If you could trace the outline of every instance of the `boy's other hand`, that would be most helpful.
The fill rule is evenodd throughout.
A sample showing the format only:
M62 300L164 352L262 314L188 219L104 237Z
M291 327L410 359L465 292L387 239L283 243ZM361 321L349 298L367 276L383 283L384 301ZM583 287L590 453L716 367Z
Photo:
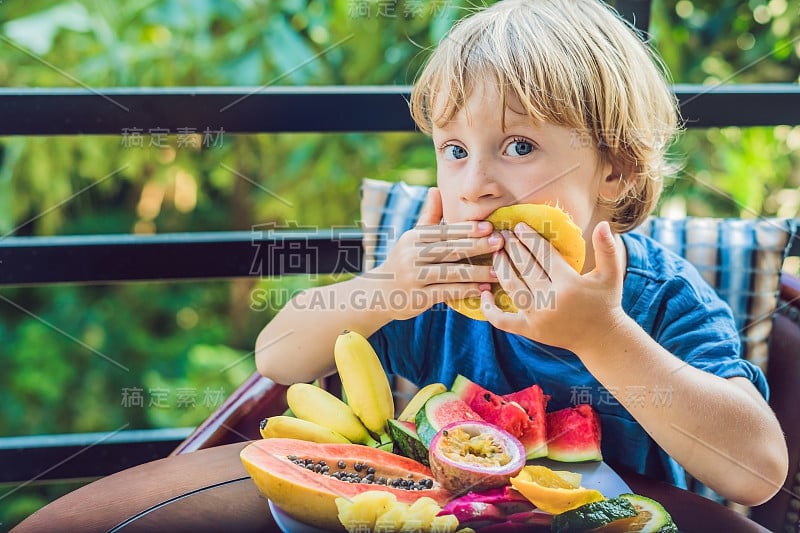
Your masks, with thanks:
M428 190L426 199L423 205L416 225L421 226L438 225L442 221L443 215L443 209L441 193L437 187L432 187Z
M481 290L490 288L490 283L497 281L492 265L481 265L458 262L469 258L491 253L503 247L503 241L489 222L470 221L453 224L441 224L443 213L441 194L438 188L430 188L416 227L404 233L393 247L384 263L370 272L378 285L376 290L380 291L393 319L405 319L414 317L440 302L480 296Z
M594 345L616 327L625 315L621 305L624 267L618 257L618 245L607 222L601 222L594 228L592 239L596 268L583 275L577 273L561 256L546 239L526 224L519 224L513 232L504 232L505 247L495 255L494 264L500 284L518 308L518 313L506 313L495 306L491 293L484 291L481 296L484 315L496 327L549 345L563 347L580 355L582 345Z

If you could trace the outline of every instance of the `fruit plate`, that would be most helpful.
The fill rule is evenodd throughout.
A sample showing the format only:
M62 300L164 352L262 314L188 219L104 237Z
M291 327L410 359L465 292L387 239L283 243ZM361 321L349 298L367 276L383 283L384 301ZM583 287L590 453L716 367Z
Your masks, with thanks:
M554 470L568 470L582 475L581 484L584 487L599 490L606 498L612 498L632 491L622 478L609 466L604 462L566 463L543 458L530 461L527 463L545 466ZM324 533L323 530L306 524L288 514L277 506L270 500L268 504L273 517L279 528L285 533Z

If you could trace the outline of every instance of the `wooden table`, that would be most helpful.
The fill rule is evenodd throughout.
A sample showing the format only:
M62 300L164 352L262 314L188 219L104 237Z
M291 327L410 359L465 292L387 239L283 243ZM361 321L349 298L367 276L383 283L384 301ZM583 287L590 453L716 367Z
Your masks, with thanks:
M230 531L279 531L270 514L266 500L261 497L239 460L239 452L248 443L237 443L175 456L147 463L103 478L62 497L36 512L14 529L14 533L45 532L98 532L187 531L192 533ZM655 482L637 474L622 471L621 475L634 492L655 498L664 505L684 533L719 531L736 532L764 532L768 531L750 520L714 502L662 482Z

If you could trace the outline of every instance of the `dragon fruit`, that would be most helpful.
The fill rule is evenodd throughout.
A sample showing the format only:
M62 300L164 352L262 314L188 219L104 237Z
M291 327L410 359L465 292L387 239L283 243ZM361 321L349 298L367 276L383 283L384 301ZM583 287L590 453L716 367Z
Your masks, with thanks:
M469 492L448 502L439 512L439 516L451 514L457 517L460 527L467 527L482 531L522 531L526 530L530 531L532 527L541 526L549 527L553 516L538 509L517 491L508 485L479 492Z

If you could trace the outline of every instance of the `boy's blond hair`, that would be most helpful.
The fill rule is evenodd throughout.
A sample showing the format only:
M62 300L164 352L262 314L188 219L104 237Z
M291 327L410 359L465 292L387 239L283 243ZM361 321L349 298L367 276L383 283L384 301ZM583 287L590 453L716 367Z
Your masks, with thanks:
M678 107L668 84L662 62L639 38L635 31L609 7L598 0L505 0L458 22L440 42L414 86L411 98L411 114L421 130L430 134L433 125L442 126L458 112L477 84L497 82L506 103L510 96L517 97L533 120L573 128L573 142L597 147L603 159L622 171L621 179L630 186L628 192L618 198L599 198L597 202L611 208L611 228L618 232L629 231L641 223L653 210L662 190L666 150L678 127Z

